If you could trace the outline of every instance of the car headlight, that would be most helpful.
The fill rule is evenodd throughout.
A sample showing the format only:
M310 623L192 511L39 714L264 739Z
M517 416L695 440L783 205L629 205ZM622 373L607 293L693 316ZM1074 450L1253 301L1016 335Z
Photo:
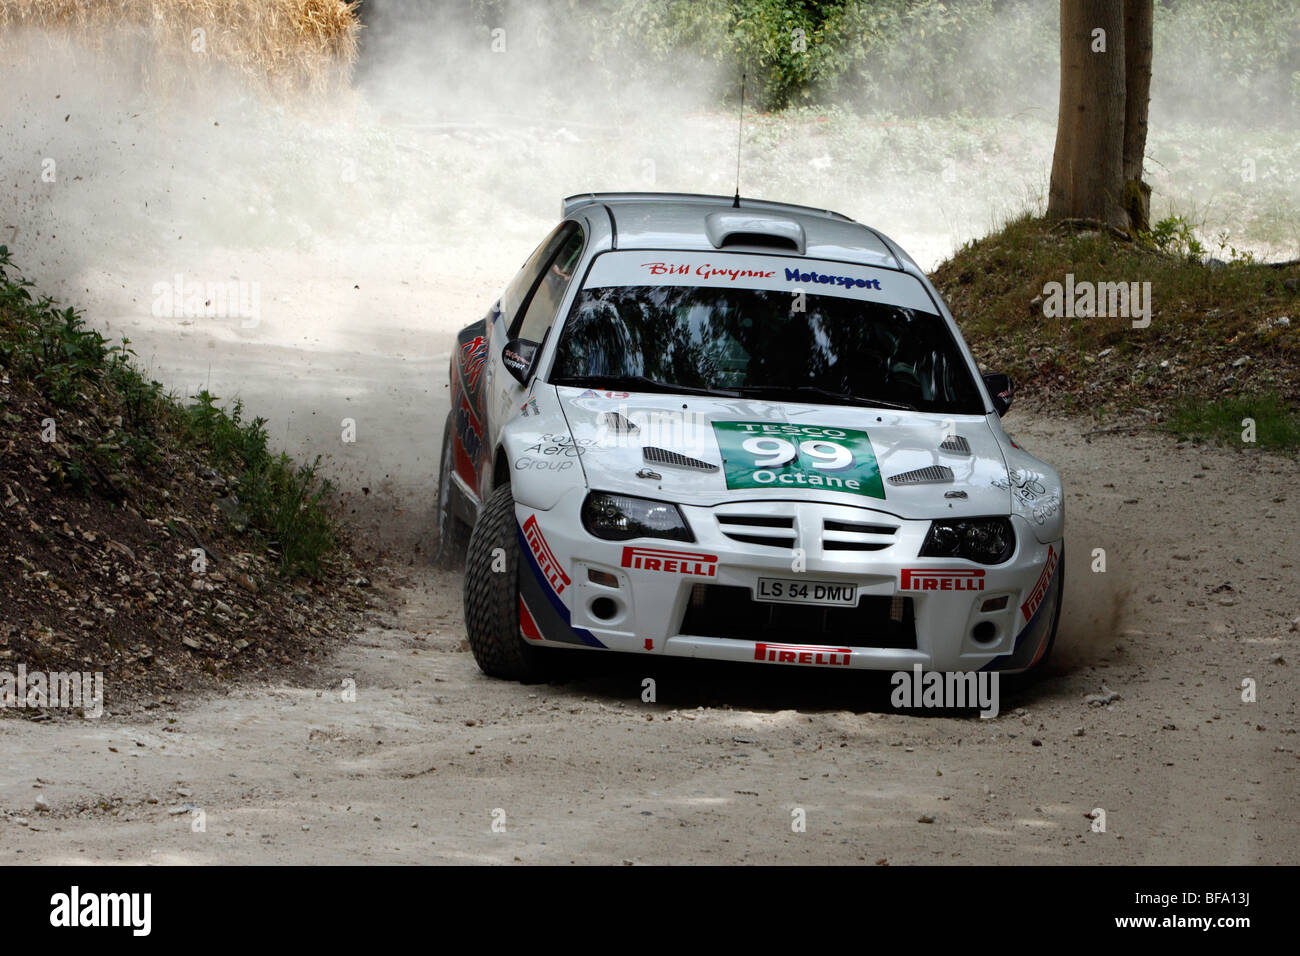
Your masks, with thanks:
M638 537L664 538L690 542L695 540L682 512L675 504L629 496L594 491L585 499L581 512L583 524L587 531L596 537L608 540L625 540Z
M1015 549L1015 533L1010 520L1004 517L934 521L920 550L920 556L961 558L987 565L1001 564L1010 559Z

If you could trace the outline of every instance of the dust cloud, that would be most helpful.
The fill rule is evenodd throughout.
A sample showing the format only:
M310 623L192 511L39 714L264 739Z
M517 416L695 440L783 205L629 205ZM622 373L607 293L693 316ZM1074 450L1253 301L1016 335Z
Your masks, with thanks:
M1067 569L1063 610L1050 666L1055 671L1071 672L1124 653L1125 629L1131 618L1133 584L1118 575L1091 573L1095 548L1100 547L1108 554L1125 552L1109 539L1111 528L1086 520L1072 522L1066 546L1065 562Z

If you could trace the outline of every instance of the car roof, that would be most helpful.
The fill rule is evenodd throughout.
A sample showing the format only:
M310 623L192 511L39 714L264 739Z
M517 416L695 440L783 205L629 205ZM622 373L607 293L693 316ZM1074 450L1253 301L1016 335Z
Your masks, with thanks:
M919 271L911 259L882 234L837 212L805 206L741 197L738 205L735 197L676 193L624 192L579 194L565 198L562 213L567 219L587 206L602 206L609 217L611 249L654 249L760 251L861 263L911 272Z

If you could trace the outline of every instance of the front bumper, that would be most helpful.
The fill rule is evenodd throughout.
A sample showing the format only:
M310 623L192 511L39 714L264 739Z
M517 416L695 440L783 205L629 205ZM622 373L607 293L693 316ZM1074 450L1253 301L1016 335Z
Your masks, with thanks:
M1061 541L1040 544L1028 523L1014 515L1017 549L1007 563L991 568L966 561L917 557L930 521L901 519L874 509L794 500L728 503L711 507L682 506L697 541L690 543L643 538L621 543L596 539L583 528L579 511L586 490L576 488L546 512L517 505L521 547L520 612L522 635L537 643L709 659L884 670L926 669L948 671L1023 670L1045 650L1059 595ZM760 578L855 588L855 604L840 607L756 600Z

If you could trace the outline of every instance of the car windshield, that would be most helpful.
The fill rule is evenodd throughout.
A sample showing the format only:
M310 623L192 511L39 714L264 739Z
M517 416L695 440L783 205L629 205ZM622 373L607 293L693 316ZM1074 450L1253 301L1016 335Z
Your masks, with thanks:
M955 414L983 414L983 406L963 357L941 317L921 309L830 294L793 293L789 290L657 284L604 286L582 289L562 330L551 382L589 385L622 379L625 387L665 385L732 395L825 404L859 404Z

